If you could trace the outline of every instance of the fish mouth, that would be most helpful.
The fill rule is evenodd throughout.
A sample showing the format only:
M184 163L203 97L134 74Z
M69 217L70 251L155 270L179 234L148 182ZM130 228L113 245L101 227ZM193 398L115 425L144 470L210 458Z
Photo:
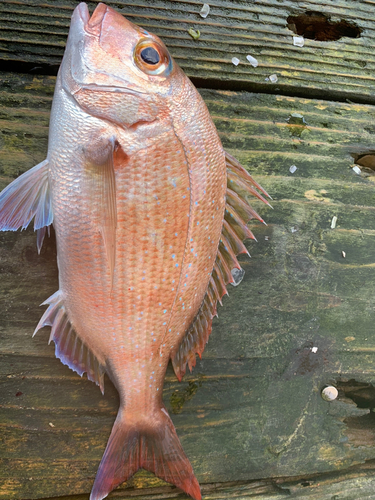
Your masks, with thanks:
M84 26L84 30L94 35L100 35L101 25L103 21L105 15L107 11L107 6L103 3L99 3L96 7L90 18L89 10L86 4L82 1L77 7L78 14Z
M101 31L101 26L106 13L108 9L106 5L100 2L95 9L90 18L90 16L87 4L82 2L78 5L77 10L81 20L84 26L85 31L91 34L99 36Z

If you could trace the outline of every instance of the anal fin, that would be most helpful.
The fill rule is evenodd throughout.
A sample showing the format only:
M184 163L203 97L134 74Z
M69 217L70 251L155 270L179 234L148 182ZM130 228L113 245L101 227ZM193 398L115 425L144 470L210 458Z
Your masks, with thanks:
M105 367L101 364L75 331L69 319L63 300L63 293L59 290L45 301L42 305L49 305L39 322L34 332L33 337L37 331L45 326L52 326L49 342L54 341L55 345L55 354L62 362L81 376L86 372L88 379L96 383L104 395L104 379Z
M48 161L45 160L29 170L16 179L3 190L0 194L0 230L5 231L15 231L20 228L25 229L34 217L34 230L38 231L37 245L39 253L43 242L45 234L45 228L51 225L53 221L53 216L48 175L49 169Z

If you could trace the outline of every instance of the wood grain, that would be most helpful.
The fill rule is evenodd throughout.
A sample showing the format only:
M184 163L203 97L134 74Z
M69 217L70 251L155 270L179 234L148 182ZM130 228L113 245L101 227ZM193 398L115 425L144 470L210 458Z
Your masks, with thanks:
M355 498L355 488L361 483L364 497L373 489L372 466L375 454L370 407L357 406L342 393L332 404L322 400L320 392L324 385L350 379L375 384L375 339L373 335L375 279L375 226L374 177L368 171L356 176L352 169L352 153L369 151L373 146L375 106L266 95L202 90L225 147L240 160L273 197L273 210L256 206L269 225L251 224L259 243L248 243L252 259L240 258L246 272L245 281L226 298L203 358L180 385L168 369L163 398L207 498L246 498L250 496L277 499L289 492L297 498L328 498L349 491L347 498ZM70 500L87 498L118 407L117 392L107 379L104 398L96 386L75 374L54 358L54 344L47 346L48 328L30 337L41 315L40 303L57 289L56 249L53 235L46 243L38 257L33 230L20 232L0 234L0 498L25 500L72 495ZM47 147L48 120L55 78L1 73L0 80L0 189L18 175L45 158ZM108 498L126 498L140 495L152 498L176 498L183 495L150 474L142 471ZM331 229L332 216L337 216L336 229ZM298 169L293 175L288 169L293 163ZM362 462L369 461L364 469L357 469Z
M205 20L198 15L203 3L197 0L164 0L142 1L118 0L106 2L132 21L157 34L165 41L173 56L188 75L201 87L251 90L272 93L288 93L293 95L318 96L339 100L349 99L374 103L375 77L374 31L375 3L370 0L353 1L337 0L311 0L300 2L293 0L256 0L249 2L238 0L216 0L210 3L210 13ZM3 0L0 4L0 62L16 67L26 62L30 70L56 72L62 58L72 10L78 4L78 0L62 0L57 3L47 0L41 4L39 0ZM306 39L304 47L293 46L293 32L288 27L287 17L303 14L310 11L319 12L329 17L334 22L344 20L357 25L362 31L360 38L343 37L336 41L326 42ZM201 31L200 39L195 40L187 33L190 28ZM251 55L258 60L259 66L255 69L246 59L246 55ZM271 74L277 74L278 82L274 84L267 80ZM234 56L240 58L240 63L236 68L231 61ZM90 10L94 9L96 2L88 2Z

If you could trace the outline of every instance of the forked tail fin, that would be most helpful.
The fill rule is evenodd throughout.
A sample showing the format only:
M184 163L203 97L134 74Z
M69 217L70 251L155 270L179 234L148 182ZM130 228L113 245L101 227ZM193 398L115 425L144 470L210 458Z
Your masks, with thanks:
M152 472L160 478L180 488L195 500L201 500L201 494L199 484L194 474L192 467L183 450L172 421L164 408L160 409L157 415L146 420L136 423L128 421L125 413L120 408L98 470L91 494L90 500L102 500L114 489L129 478L138 470L142 468Z

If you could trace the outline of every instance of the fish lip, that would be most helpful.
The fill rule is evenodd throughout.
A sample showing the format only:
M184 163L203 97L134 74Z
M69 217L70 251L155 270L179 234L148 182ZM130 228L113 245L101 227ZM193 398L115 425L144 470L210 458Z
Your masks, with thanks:
M85 32L90 34L99 36L101 31L101 26L106 13L108 9L106 5L102 3L99 3L90 17L90 14L86 3L82 2L77 6L76 10L78 14L83 25L83 28Z
M90 16L87 4L83 2L76 7L76 9L83 23L86 24L89 22Z
M90 17L87 22L87 26L90 30L96 27L101 24L103 20L108 9L106 5L103 3L99 3L95 9L91 17L91 19Z

